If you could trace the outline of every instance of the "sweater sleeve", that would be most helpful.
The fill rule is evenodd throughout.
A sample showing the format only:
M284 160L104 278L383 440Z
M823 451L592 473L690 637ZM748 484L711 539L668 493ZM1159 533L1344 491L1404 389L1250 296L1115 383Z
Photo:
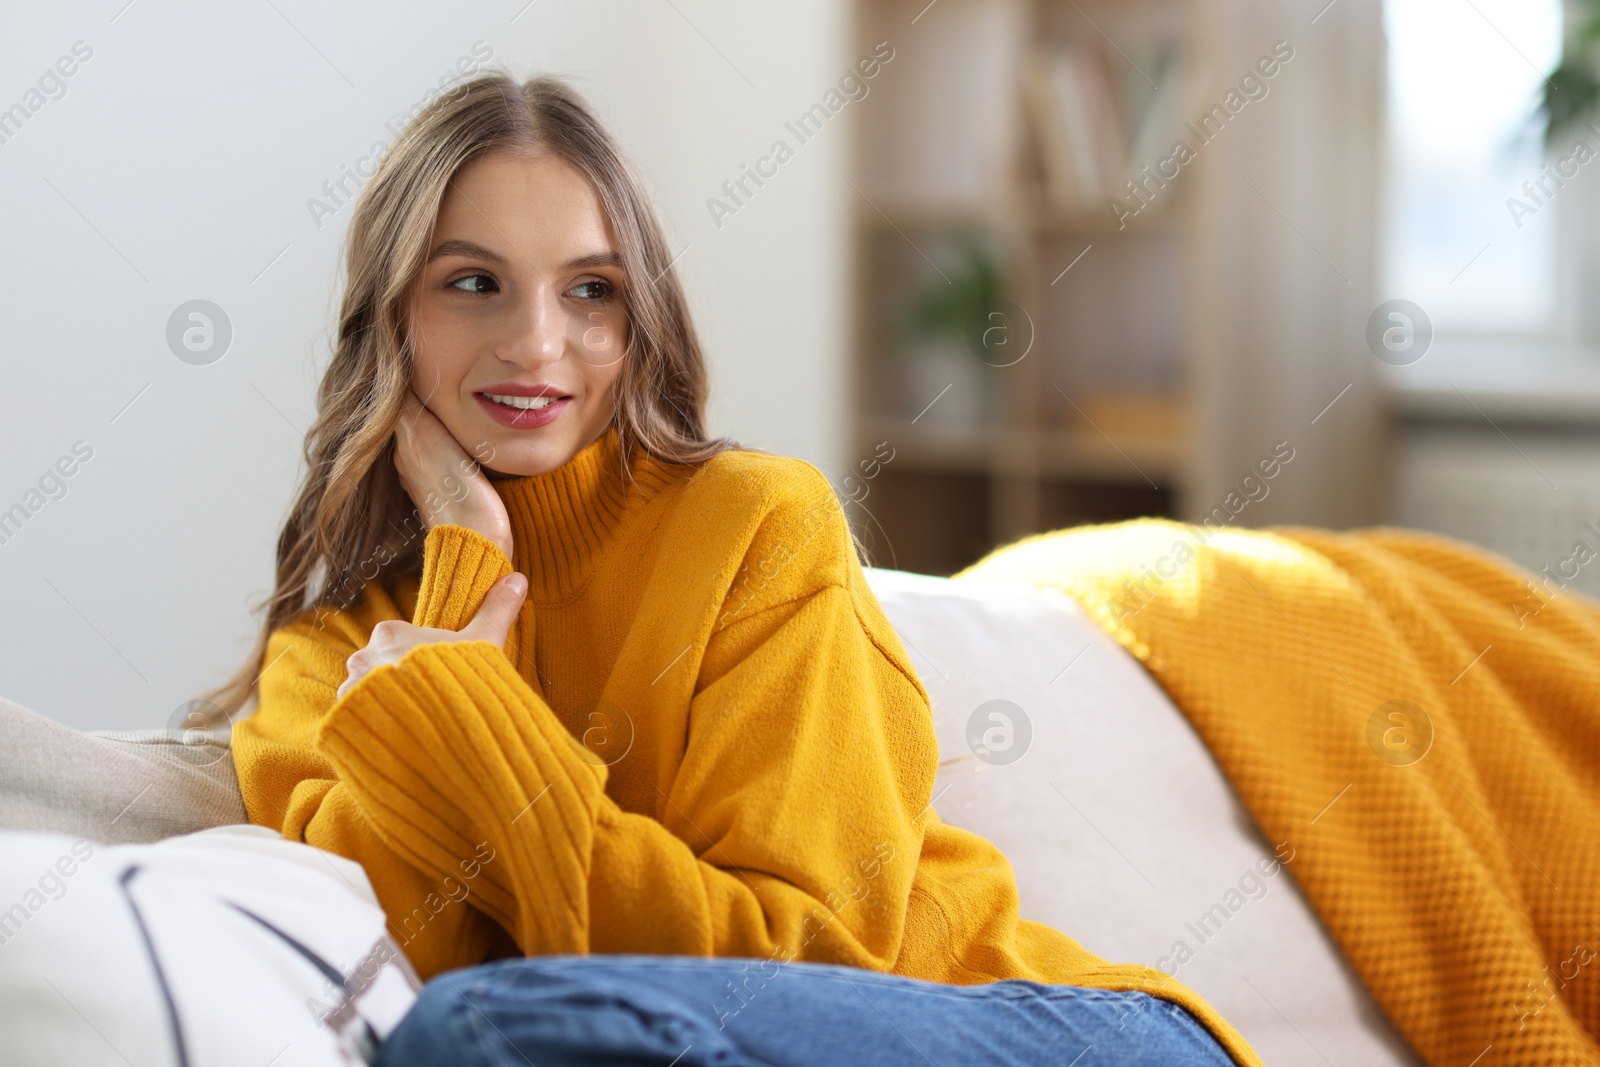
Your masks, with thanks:
M835 584L745 616L713 633L705 649L689 712L688 740L677 773L659 798L657 818L624 811L604 793L608 769L583 749L500 649L484 641L429 644L369 673L331 710L316 742L380 837L420 870L437 871L486 840L499 858L483 867L473 902L508 931L524 953L631 952L803 959L887 970L897 958L935 766L923 757L935 747L924 690L873 639L849 587Z
M324 608L273 632L264 656L257 709L234 729L232 754L250 821L359 862L390 922L388 929L423 977L510 951L506 936L474 904L482 870L499 859L482 837L423 866L394 848L356 794L312 743L319 725L336 704L336 693L347 674L346 659L365 644L376 622L410 616L417 625L458 628L472 617L495 581L510 570L509 561L494 543L460 527L442 526L431 530L425 542L424 573L414 612L407 612L375 583L345 609Z

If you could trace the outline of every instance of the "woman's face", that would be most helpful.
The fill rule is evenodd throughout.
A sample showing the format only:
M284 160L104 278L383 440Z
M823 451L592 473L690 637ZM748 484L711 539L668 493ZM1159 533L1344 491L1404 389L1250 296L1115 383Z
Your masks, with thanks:
M468 453L493 471L511 475L539 474L560 467L605 430L614 412L613 393L627 341L626 279L607 217L592 186L578 170L552 155L494 152L463 166L445 193L425 266L410 295L410 328L414 354L413 389Z

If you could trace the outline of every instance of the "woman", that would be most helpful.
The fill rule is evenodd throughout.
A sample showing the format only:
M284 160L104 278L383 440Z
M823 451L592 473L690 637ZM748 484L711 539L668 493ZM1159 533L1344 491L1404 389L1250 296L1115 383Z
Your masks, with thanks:
M277 578L259 648L223 703L235 711L255 692L259 706L236 730L235 757L250 819L361 862L407 955L423 977L439 975L383 1054L393 1064L464 1055L461 1033L488 1035L481 1062L533 1048L537 1062L836 1062L841 1035L858 1063L983 1052L1015 1063L1070 1062L1092 1045L1107 1063L1257 1063L1244 1041L1192 992L1153 969L1104 963L1062 933L1019 918L1012 870L991 844L941 822L929 803L938 759L927 695L864 579L838 499L816 468L706 436L704 364L660 228L641 183L590 109L558 80L483 76L433 103L402 133L368 184L352 224L339 337L307 444L308 474L279 542ZM449 973L506 957L541 957Z

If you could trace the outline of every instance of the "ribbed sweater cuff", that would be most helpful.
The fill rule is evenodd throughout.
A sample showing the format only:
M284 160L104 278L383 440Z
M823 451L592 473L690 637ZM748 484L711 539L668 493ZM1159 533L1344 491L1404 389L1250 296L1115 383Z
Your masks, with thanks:
M371 670L334 705L319 731L314 744L330 760L382 837L411 863L442 878L485 841L496 851L474 886L472 903L509 931L525 953L586 952L589 918L587 885L598 815L604 802L605 769L579 755L578 744L497 647L485 640L426 644L411 649L398 662Z
M512 563L498 545L476 531L455 524L441 524L431 529L425 538L423 570L412 622L417 626L459 631L474 617L495 582L512 571Z

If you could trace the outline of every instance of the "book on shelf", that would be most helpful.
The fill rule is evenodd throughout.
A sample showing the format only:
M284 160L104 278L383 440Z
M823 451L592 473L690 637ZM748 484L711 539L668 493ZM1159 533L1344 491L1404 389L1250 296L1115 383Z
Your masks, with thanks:
M1090 215L1107 209L1113 199L1128 195L1124 185L1146 164L1154 164L1166 154L1166 140L1178 126L1183 77L1175 47L1158 41L1138 50L1135 58L1113 53L1093 41L1036 45L1024 63L1022 89L1044 172L1046 193L1053 211L1070 216Z

